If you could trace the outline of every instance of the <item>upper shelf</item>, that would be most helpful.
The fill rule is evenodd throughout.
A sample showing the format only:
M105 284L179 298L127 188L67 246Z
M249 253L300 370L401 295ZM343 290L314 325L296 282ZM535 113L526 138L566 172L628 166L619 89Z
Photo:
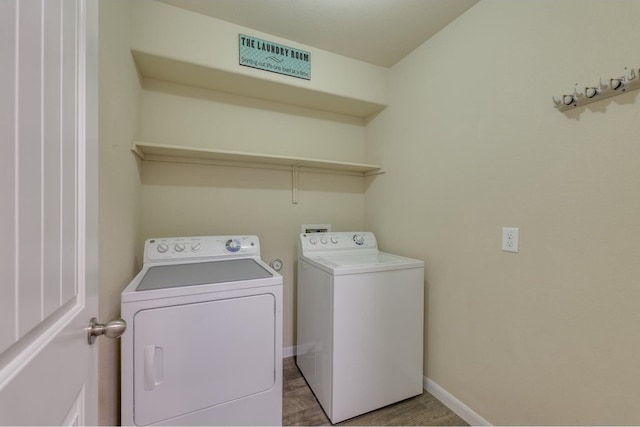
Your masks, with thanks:
M366 118L384 109L386 105L380 103L279 83L223 70L133 50L132 53L138 70L142 77L167 81L195 87L214 90L276 102L361 118Z
M158 1L142 0L131 2L132 26L129 44L140 77L160 80L274 102L365 119L383 110L388 105L388 88L389 68L374 65L288 40ZM312 56L311 80L301 79L240 65L240 53L239 38L241 34L263 39L285 46L308 51Z
M285 156L238 152L212 149L139 142L134 142L132 149L141 159L152 161L172 161L205 162L215 164L223 164L235 166L283 168L290 170L296 169L342 173L365 176L383 173L381 166L356 163L323 160Z

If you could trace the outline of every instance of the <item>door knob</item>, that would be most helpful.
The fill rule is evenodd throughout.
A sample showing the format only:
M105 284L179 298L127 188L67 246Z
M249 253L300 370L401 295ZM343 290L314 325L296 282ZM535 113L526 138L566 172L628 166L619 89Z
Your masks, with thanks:
M97 337L103 335L109 338L119 338L124 332L127 325L125 321L120 318L112 320L105 324L100 324L94 316L90 321L87 331L87 338L90 345L94 344Z

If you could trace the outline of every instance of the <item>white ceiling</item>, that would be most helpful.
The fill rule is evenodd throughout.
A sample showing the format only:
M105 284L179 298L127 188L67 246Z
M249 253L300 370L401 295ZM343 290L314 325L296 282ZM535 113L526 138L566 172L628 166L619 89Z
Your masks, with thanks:
M157 0L279 37L373 64L390 67L408 54L475 4L479 0Z

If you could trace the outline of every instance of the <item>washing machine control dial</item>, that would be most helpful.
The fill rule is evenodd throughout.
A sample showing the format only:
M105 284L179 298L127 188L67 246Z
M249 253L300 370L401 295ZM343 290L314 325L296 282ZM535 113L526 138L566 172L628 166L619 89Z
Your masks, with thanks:
M321 237L320 241L321 241L322 244L327 244L328 242L327 238L325 237Z
M181 243L178 243L174 245L174 248L176 252L183 252L185 249L185 245Z
M356 244L356 245L360 246L364 244L364 236L363 236L359 234L355 234L353 237L353 239Z
M315 237L311 237L309 240L309 242L313 245L317 244L317 239Z
M157 246L157 251L160 253L164 253L168 251L168 245L164 243L162 243Z
M201 243L197 242L199 243L192 243L191 246L191 251L194 252L199 252L202 248L202 247Z
M228 251L231 252L238 252L241 248L241 243L239 240L235 239L230 239L225 242L225 246Z
M337 244L338 243L338 239L335 237L331 237L331 241L333 244Z

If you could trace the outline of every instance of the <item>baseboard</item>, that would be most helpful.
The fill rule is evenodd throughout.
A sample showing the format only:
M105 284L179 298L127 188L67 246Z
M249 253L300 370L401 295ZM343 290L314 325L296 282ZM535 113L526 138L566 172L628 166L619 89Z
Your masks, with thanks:
M491 426L491 424L458 399L443 388L433 381L426 377L423 377L423 388L430 393L446 406L468 423L473 426ZM297 346L290 346L288 347L283 347L282 355L283 359L295 356L297 353Z
M297 354L296 350L296 346L290 346L288 347L283 347L282 356L283 358L287 358L295 356Z
M492 426L489 422L483 418L466 405L440 386L428 378L423 377L423 387L430 393L459 416L472 426Z

